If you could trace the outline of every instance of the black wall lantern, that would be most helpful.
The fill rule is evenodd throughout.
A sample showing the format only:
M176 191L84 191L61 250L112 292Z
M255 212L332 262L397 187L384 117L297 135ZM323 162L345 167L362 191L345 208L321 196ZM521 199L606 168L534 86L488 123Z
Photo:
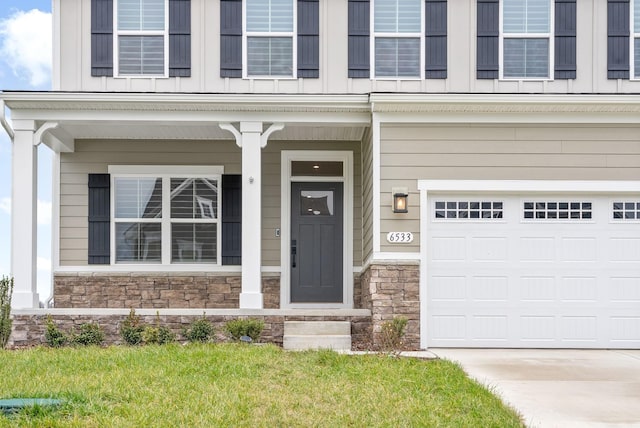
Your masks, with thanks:
M408 213L408 188L392 188L392 192L393 200L392 209L394 213Z

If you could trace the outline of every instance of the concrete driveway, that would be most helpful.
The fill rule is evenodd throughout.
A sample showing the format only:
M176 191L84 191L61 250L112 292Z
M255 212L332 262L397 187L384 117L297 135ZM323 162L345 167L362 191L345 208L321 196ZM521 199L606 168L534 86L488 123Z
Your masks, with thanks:
M441 358L459 362L467 373L499 395L522 415L526 424L531 427L640 427L640 350L538 350L454 349L429 349Z

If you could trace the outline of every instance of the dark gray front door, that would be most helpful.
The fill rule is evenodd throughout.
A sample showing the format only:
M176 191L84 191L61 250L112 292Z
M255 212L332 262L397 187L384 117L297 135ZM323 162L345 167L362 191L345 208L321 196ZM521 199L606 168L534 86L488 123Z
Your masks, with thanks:
M291 264L291 303L343 303L343 183L316 183L291 183L291 244L290 248Z

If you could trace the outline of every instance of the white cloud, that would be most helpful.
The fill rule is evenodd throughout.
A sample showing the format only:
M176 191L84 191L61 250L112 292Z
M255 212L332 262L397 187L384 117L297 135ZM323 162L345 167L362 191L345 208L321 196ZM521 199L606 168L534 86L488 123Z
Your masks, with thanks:
M52 214L52 203L49 201L40 200L40 198L37 202L37 225L47 225L51 224ZM0 199L0 210L8 214L11 214L11 198L5 197Z
M28 11L18 11L5 20L0 21L0 58L9 65L16 77L25 76L31 86L40 86L50 81L52 57L52 21L51 14L35 9Z

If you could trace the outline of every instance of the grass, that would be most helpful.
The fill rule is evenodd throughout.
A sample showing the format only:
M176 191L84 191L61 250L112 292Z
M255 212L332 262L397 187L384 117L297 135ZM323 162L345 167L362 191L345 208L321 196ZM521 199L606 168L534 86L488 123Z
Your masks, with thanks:
M66 404L55 410L41 408L29 409L11 417L0 416L0 426L28 426L129 427L150 426L185 427L211 426L258 427L400 427L404 426L501 427L523 427L517 414L504 406L495 396L467 377L457 365L443 360L422 361L413 359L398 359L380 355L346 356L329 351L290 353L273 346L219 345L175 345L165 346L49 349L39 348L17 351L0 351L0 398L31 397L64 399Z

